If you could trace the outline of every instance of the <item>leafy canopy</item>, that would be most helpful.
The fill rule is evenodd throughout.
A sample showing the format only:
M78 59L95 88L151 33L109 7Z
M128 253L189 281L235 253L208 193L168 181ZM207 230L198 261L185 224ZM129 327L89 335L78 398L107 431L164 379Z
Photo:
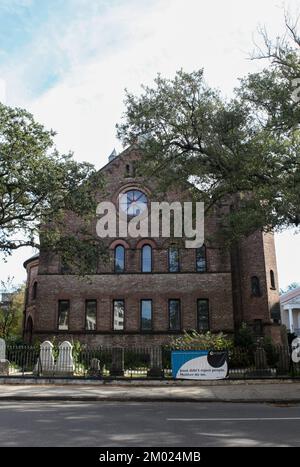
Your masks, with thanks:
M204 201L208 212L226 200L232 208L224 221L223 232L231 241L260 229L269 230L300 226L300 135L299 130L300 104L294 100L295 92L295 77L300 78L300 56L292 46L285 42L281 45L279 62L270 54L269 59L271 67L242 80L232 99L227 100L205 82L202 70L189 73L178 71L173 79L165 79L158 75L152 87L143 86L141 94L136 96L126 91L126 109L121 123L117 125L118 135L124 144L138 143L144 156L140 171L144 176L154 175L158 178L162 189L181 184L186 185L194 199Z
M90 254L91 246L95 258L101 249L96 239L88 234L88 230L79 232L64 232L65 213L70 211L88 221L95 212L94 190L103 184L100 176L91 164L85 163L79 163L74 160L71 153L63 155L56 150L53 142L54 132L46 130L43 126L35 121L32 115L25 110L17 108L13 108L0 104L0 251L7 254L23 246L39 247L39 233L45 246L62 253L70 260L75 250L82 253L79 263L84 269L84 258Z

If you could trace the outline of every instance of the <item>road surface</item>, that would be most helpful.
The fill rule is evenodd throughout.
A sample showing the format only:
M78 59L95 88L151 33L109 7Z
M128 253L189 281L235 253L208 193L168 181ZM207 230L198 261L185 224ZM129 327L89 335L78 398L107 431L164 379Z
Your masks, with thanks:
M122 447L139 446L143 447L164 446L185 447L214 446L300 446L300 405L235 404L229 403L167 402L161 403L147 402L143 403L123 402L17 402L2 401L0 405L0 446L89 446L98 447L109 446Z

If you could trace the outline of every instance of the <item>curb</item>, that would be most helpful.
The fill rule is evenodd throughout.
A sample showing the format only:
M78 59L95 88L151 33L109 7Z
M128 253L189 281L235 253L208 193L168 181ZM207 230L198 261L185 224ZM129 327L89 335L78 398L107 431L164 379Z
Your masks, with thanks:
M285 377L280 378L260 379L262 378L244 379L226 379L209 381L209 380L179 380L140 379L124 379L120 378L108 379L103 379L87 378L83 379L75 378L61 378L29 377L0 376L0 385L13 385L34 386L38 385L65 386L103 386L142 387L175 387L206 386L241 385L241 386L257 384L275 384L279 385L284 384L291 384L300 383L300 379L285 378Z
M300 404L300 398L287 399L269 398L246 399L240 398L234 399L212 398L203 398L199 399L190 397L153 397L151 398L131 396L110 396L106 397L100 396L15 396L0 396L0 401L33 402L108 402L138 402L145 403L162 402L203 403L225 403L270 404Z

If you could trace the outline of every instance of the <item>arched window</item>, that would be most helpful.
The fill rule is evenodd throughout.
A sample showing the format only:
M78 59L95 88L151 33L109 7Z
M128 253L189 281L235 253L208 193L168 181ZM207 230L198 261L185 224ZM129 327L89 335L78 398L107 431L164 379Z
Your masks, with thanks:
M260 281L258 277L256 276L252 276L251 281L251 289L252 295L257 297L261 296Z
M206 262L206 249L205 245L200 246L202 247L196 249L196 271L199 272L206 272L206 267L207 269Z
M34 282L32 289L32 299L35 300L37 296L37 282Z
M146 195L141 191L136 189L132 189L120 195L120 209L130 217L134 217L140 215L145 212L148 206L148 200Z
M119 273L124 272L125 268L125 249L122 245L118 245L115 249L115 272Z
M275 277L274 271L272 270L270 270L270 278L271 288L274 289L276 288Z
M179 252L177 247L175 246L171 246L169 249L168 259L169 261L169 272L179 272Z
M145 245L142 247L141 254L141 268L142 272L152 272L152 249L150 245Z

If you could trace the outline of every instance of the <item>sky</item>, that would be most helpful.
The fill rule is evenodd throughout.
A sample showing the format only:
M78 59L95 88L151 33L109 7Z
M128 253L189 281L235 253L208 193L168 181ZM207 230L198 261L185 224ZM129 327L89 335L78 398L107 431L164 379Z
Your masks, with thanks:
M61 152L73 151L76 160L92 162L98 169L105 164L114 147L119 151L123 148L116 138L115 124L120 122L124 107L125 88L134 93L139 93L141 84L151 84L158 73L171 78L179 68L191 72L204 67L205 77L209 84L220 89L229 98L240 77L262 68L263 62L250 60L250 55L259 39L258 26L265 25L271 36L275 37L283 31L284 7L293 15L299 14L299 0L288 0L284 2L273 0L254 0L247 2L237 0L0 0L0 101L11 106L23 107L32 112L37 120L58 133L54 141ZM300 282L300 235L294 235L293 230L276 235L277 258L280 287L285 288L290 282ZM5 264L0 260L0 281L12 275L18 284L25 279L25 271L21 265L33 252L27 248L14 253Z

